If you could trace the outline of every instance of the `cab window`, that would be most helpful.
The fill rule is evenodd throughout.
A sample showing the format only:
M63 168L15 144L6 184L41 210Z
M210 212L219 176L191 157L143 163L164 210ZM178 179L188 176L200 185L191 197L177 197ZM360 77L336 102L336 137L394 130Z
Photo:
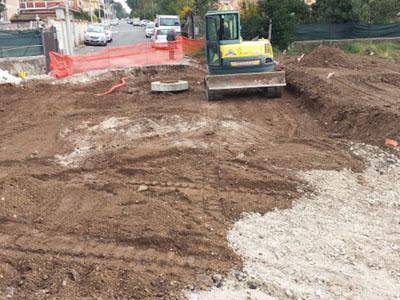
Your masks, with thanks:
M238 32L239 32L238 27L238 18L236 14L225 14L227 15L223 15L223 29L222 40L235 40L239 39Z
M220 17L218 16L211 16L207 17L207 30L208 40L211 41L217 41L219 40L220 26Z

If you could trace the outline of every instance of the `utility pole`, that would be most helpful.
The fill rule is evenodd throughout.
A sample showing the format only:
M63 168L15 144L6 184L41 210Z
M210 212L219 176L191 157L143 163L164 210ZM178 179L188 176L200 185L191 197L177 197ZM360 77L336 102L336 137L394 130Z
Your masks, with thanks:
M75 42L71 41L71 37L74 37L70 34L72 34L71 29L71 24L70 13L69 0L64 0L65 6L65 18L66 26L67 40L66 38L67 44L67 54L72 55L73 55L73 51L74 43Z
M91 22L93 25L94 21L93 10L92 4L92 0L90 0L89 4L90 2L90 14Z

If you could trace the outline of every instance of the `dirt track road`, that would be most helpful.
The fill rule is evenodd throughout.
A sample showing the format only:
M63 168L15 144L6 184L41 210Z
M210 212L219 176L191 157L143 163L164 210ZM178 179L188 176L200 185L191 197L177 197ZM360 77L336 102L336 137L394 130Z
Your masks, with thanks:
M71 85L32 84L21 87L0 86L0 120L3 125L0 137L0 241L0 289L3 295L13 295L18 298L86 297L152 299L156 297L174 299L182 296L183 290L207 288L214 273L224 273L241 266L241 260L228 245L226 238L227 230L242 212L266 212L276 208L289 208L307 186L294 175L296 171L315 169L362 169L363 163L347 151L347 140L332 137L332 131L326 129L315 115L304 109L304 101L286 93L280 100L266 99L259 94L238 95L222 102L209 103L203 100L202 72L191 68L176 69L172 71L148 71L131 73L127 86L110 95L99 98L93 94L106 90L119 79L115 75L91 84ZM149 92L150 80L185 78L190 81L191 91L179 94L156 95Z

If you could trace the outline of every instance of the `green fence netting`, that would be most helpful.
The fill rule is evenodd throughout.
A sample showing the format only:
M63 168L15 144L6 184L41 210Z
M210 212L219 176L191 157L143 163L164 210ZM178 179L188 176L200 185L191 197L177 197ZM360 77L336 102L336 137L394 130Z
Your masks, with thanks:
M34 56L43 54L43 50L41 34L39 30L13 31L9 30L0 30L0 58L9 57Z
M398 37L400 37L400 23L380 25L359 24L347 23L342 24L313 24L297 25L295 33L295 41L318 40L335 40L346 39L369 38Z

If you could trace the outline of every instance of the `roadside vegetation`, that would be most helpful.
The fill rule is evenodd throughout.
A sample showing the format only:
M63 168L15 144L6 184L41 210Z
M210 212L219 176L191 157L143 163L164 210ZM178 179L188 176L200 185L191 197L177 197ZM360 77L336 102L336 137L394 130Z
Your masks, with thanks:
M0 0L0 14L2 14L2 13L5 9L5 1L4 0Z
M374 55L378 57L386 59L390 61L395 62L400 61L400 43L370 43L356 42L342 46L343 50L349 53L358 54L364 54L373 56Z

